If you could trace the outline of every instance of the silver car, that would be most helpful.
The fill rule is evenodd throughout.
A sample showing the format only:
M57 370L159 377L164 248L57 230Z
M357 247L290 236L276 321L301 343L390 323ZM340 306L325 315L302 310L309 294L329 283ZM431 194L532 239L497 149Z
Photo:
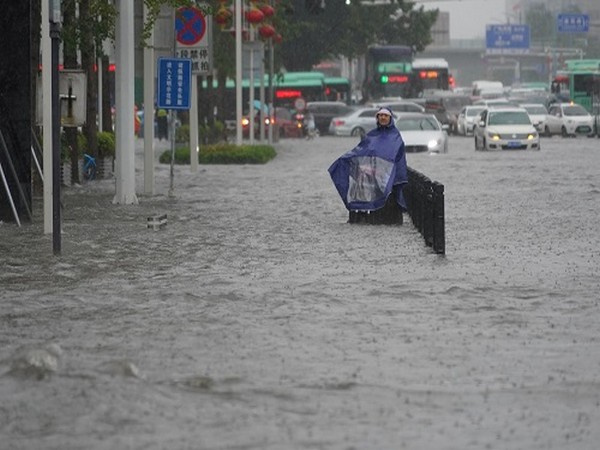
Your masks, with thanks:
M544 104L528 103L521 103L519 106L523 108L527 111L534 126L539 133L543 133L545 129L546 117L548 113L547 109Z
M405 144L405 152L411 152L447 153L448 149L448 136L447 132L433 114L417 113L402 113L397 116L395 124L399 131Z
M457 134L467 136L473 134L473 130L475 125L475 121L479 115L485 108L484 106L464 106L461 110L457 119Z
M332 118L329 127L329 133L336 136L361 136L376 127L376 113L379 108L371 107L362 107L364 108L359 108L345 115Z
M532 123L528 113L524 108L516 107L495 107L491 108L487 108L480 113L474 132L475 150L540 150L540 142L539 135Z

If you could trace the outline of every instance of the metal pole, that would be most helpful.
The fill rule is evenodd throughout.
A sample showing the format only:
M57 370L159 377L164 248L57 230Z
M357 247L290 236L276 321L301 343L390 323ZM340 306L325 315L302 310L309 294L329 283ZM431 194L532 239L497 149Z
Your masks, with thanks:
M243 133L241 120L242 118L242 0L235 0L235 45L236 67L236 143L238 146L242 144L242 133Z
M170 130L170 148L171 152L170 171L170 184L168 194L169 197L175 197L174 184L174 171L175 149L175 122L176 118L174 110L169 110L169 118L170 122L169 126Z
M11 207L16 222L19 227L21 227L21 223L19 217L19 215L13 200L8 182L7 180L1 163L0 164L0 175L2 179Z
M52 82L51 77L52 69L51 54L52 50L49 25L50 21L45 19L50 17L49 10L50 6L48 1L43 1L42 4L42 40L42 76L43 106L43 135L42 139L43 145L43 167L46 167L43 188L44 234L51 234L53 218L52 209L52 157Z
M168 124L170 141L171 158L170 165L170 184L168 194L169 197L175 197L174 186L174 171L175 149L175 122L176 118L174 109L170 109L168 115L170 123ZM177 9L173 8L172 20L173 32L172 36L173 36L171 53L171 57L174 57L176 53L177 39L177 32L175 28L176 15Z
M155 159L153 142L154 138L154 79L155 75L154 54L154 27L153 27L146 46L143 51L144 83L144 130L143 134L144 160L144 193L148 195L155 195ZM147 20L148 14L148 7L144 3L144 24Z
M275 112L273 103L274 97L273 81L274 69L274 53L273 38L271 38L268 45L269 47L269 67L268 86L269 104L268 109L270 118L275 118ZM268 129L268 142L271 146L273 143L273 128L272 123Z
M60 34L60 2L57 0L50 0L50 19L51 57L51 65L52 133L52 185L53 205L52 209L53 215L53 251L54 255L61 255L61 237L60 172L61 149L60 146L60 111L59 88L59 56Z

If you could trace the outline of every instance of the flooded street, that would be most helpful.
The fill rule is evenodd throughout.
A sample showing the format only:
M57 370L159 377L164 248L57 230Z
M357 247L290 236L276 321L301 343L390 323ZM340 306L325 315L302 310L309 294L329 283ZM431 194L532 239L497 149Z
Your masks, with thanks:
M448 154L407 154L408 165L445 185L446 256L434 255L405 215L404 226L348 225L347 213L326 171L331 162L358 142L353 138L320 137L314 141L286 139L277 144L278 156L266 165L203 166L194 174L188 166L175 168L175 198L168 198L169 166L156 167L157 196L143 196L143 157L138 149L136 178L139 205L113 205L114 181L106 180L64 190L62 256L52 255L52 235L43 235L42 203L38 198L33 226L0 225L0 450L133 449L318 449L595 450L600 442L600 252L600 139L544 138L540 152L475 152L472 138L451 137ZM168 214L168 226L156 232L146 227L148 216Z

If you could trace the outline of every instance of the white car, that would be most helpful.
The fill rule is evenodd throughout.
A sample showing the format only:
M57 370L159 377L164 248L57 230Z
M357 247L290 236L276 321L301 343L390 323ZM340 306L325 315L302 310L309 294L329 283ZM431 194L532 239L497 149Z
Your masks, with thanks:
M499 107L495 108L487 108L480 113L474 132L474 136L475 150L540 150L540 141L538 132L534 127L526 110L519 107Z
M376 113L379 108L371 107L364 107L355 110L345 115L339 116L332 118L329 127L329 134L337 136L361 136L376 127Z
M405 144L405 152L417 152L444 153L448 152L448 134L433 114L415 113L401 113L397 116L395 124L399 131Z
M457 121L457 134L467 136L473 134L474 127L475 125L475 121L479 115L485 108L484 106L464 106L461 110L458 116Z
M528 103L523 103L518 106L523 108L527 111L534 126L539 133L543 133L545 129L546 117L548 113L547 109L544 104Z
M594 133L594 128L593 124L594 120L592 115L580 105L572 103L557 103L550 106L546 120L544 131L545 135L550 136L554 134L560 134L564 137L580 135L586 135L590 138Z

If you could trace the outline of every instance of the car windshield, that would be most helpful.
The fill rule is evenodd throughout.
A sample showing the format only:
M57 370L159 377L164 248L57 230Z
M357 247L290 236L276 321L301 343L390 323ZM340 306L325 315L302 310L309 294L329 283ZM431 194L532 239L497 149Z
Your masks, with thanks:
M477 116L485 108L468 108L466 111L466 116L471 117Z
M489 125L526 125L531 124L530 119L526 111L499 111L495 112L490 112L488 121Z
M538 114L542 115L547 114L547 112L546 108L542 105L536 105L532 106L523 106L527 111L530 114Z
M290 120L291 120L291 115L290 111L284 108L276 108L275 111L275 116L277 119Z
M401 131L408 131L431 130L439 130L438 123L434 119L427 117L423 118L402 118L398 120L397 124L397 128Z
M589 114L588 113L582 106L578 105L570 105L572 106L567 106L563 109L565 117L566 116L586 116Z

